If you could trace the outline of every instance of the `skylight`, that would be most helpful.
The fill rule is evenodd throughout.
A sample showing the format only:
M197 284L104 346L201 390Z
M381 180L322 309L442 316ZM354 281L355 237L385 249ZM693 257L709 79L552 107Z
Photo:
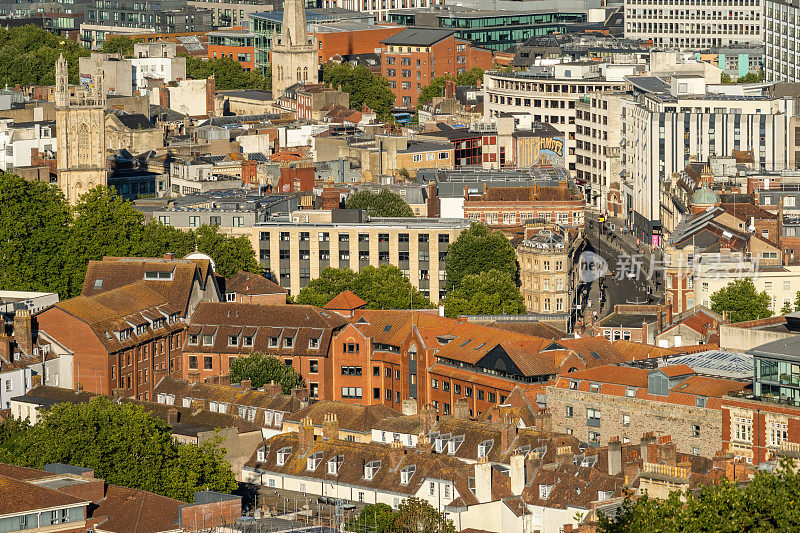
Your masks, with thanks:
M460 347L464 347L471 342L471 339L466 340L464 343L463 342L460 346Z
M392 326L391 324L386 324L383 331L385 332L389 332Z

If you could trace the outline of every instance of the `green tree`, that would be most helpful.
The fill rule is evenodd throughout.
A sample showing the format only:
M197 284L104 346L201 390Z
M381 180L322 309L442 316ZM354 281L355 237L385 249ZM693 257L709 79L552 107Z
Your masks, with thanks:
M398 195L386 189L382 189L377 195L369 190L363 190L351 195L345 202L346 209L361 209L366 211L369 216L374 217L413 217L414 213L407 203Z
M443 97L445 94L445 83L449 80L454 80L457 86L475 86L479 80L483 79L484 71L478 67L474 67L454 77L450 75L439 77L434 77L429 85L422 88L418 97L418 109L421 109L424 104L430 101L435 97Z
M393 527L393 531L400 533L422 532L427 533L456 533L456 529L451 519L445 518L443 514L438 512L433 506L426 501L415 497L412 497L402 501L398 507Z
M729 84L734 82L730 75L722 71L721 76L721 83L725 84Z
M134 51L134 46L136 43L141 41L141 39L136 39L125 36L119 35L117 36L112 36L104 41L102 49L103 53L110 53L114 54L118 53L127 58L133 57Z
M216 265L215 271L224 277L231 277L239 271L259 272L259 265L249 239L244 235L236 237L220 234L216 226L204 225L196 230L198 250L212 257Z
M785 315L793 312L793 308L791 303L787 301L783 305L780 312L781 315Z
M253 387L258 388L273 381L281 386L284 394L288 394L301 383L301 375L292 367L275 357L258 352L254 352L246 357L242 356L235 358L230 364L230 379L233 384L247 379L251 380Z
M341 86L343 91L349 94L349 106L354 109L359 109L364 105L375 111L379 119L388 120L391 116L391 111L394 105L395 99L387 80L379 75L374 74L366 67L362 65L354 67L347 62L340 65L332 64L325 64L323 68L323 82L329 86L334 87Z
M66 257L66 245L69 239L70 210L60 189L50 184L28 181L18 176L0 171L0 290L53 291L63 295L67 293L69 283L64 269Z
M450 245L446 259L446 271L448 286L452 288L458 285L465 276L485 272L494 269L509 273L516 281L518 269L515 252L509 241L501 232L491 230L483 223L473 223L470 228L462 232L456 240Z
M350 290L366 302L369 309L410 309L413 303L413 309L433 308L431 301L410 284L410 280L395 265L383 264L378 267L368 266L355 273L348 269L325 268L318 278L308 283L296 297L295 303L322 307L343 291Z
M758 293L751 278L735 280L711 295L712 310L717 313L727 312L730 322L734 323L765 318L772 316L770 309L770 296L764 291Z
M15 464L40 468L46 464L59 462L94 469L97 477L109 483L150 491L185 501L191 501L196 491L205 489L229 492L237 487L233 473L218 442L209 442L200 446L179 444L172 438L171 429L165 422L148 414L142 406L127 402L116 404L103 397L96 397L87 403L75 404L65 403L54 406L50 411L43 412L43 419L31 427L27 422L5 421L0 431L0 461Z
M382 503L377 504L369 504L363 507L359 514L348 521L345 526L346 530L358 533L392 533L396 514L389 505Z
M689 492L683 494L685 502L681 501L682 493L674 492L665 500L654 499L644 495L637 499L627 498L613 519L600 515L598 529L600 533L642 533L654 531L676 533L682 532L691 533L704 531L727 532L755 531L759 532L778 531L797 531L800 527L800 508L796 505L800 494L800 476L788 462L784 461L775 473L759 471L750 483L742 488L724 478L721 483L704 487L696 494Z
M206 79L213 75L215 79L215 86L217 90L235 90L240 89L271 90L271 79L268 84L267 79L258 71L246 71L237 60L229 57L215 58L210 59L185 56L187 77L191 79Z
M757 73L750 72L747 74L738 78L737 83L759 83L764 81L764 71L762 70Z
M90 51L75 42L65 39L33 25L28 25L10 29L0 28L0 85L53 85L55 81L55 63L61 53L68 61L70 83L78 83L78 58L90 55Z
M521 293L515 281L508 272L492 269L486 272L464 276L458 285L449 292L444 302L446 316L453 318L462 315L495 314L524 314L526 311Z

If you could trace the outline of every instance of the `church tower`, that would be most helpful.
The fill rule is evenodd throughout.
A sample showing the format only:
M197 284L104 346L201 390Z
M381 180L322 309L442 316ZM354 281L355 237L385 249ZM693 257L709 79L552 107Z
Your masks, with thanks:
M75 205L81 196L98 185L107 185L107 161L105 141L105 93L102 74L95 74L87 87L77 89L74 96L70 94L70 87L68 81L68 67L66 59L61 55L56 63L56 84L55 88L58 183L69 203Z
M318 75L318 55L308 35L305 12L304 0L284 0L283 18L281 31L273 41L271 52L272 60L272 94L274 99L278 98L286 88L296 83L316 83Z

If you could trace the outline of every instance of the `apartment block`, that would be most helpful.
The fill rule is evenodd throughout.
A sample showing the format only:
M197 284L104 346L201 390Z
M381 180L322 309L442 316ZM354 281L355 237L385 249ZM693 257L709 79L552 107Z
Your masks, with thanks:
M655 46L685 50L704 50L715 47L761 43L763 24L762 16L764 7L761 0L720 0L706 1L678 0L625 0L625 37L631 39L652 40Z
M449 246L469 224L466 220L446 219L388 219L375 218L365 221L356 213L340 210L317 212L293 212L291 220L259 223L248 231L263 268L294 296L325 268L349 268L357 272L363 267L390 264L398 266L409 278L411 283L435 303L445 296L445 258Z
M764 67L765 81L781 81L796 82L800 80L800 63L797 55L800 50L800 6L789 0L764 0L764 34L765 56Z

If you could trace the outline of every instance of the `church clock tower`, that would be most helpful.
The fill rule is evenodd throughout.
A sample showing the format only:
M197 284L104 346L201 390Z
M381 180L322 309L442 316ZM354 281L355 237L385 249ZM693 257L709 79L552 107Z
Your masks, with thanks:
M296 83L316 83L318 75L318 55L308 34L306 21L304 0L285 0L281 32L274 38L271 51L272 61L272 92L273 100L279 98L285 89Z

